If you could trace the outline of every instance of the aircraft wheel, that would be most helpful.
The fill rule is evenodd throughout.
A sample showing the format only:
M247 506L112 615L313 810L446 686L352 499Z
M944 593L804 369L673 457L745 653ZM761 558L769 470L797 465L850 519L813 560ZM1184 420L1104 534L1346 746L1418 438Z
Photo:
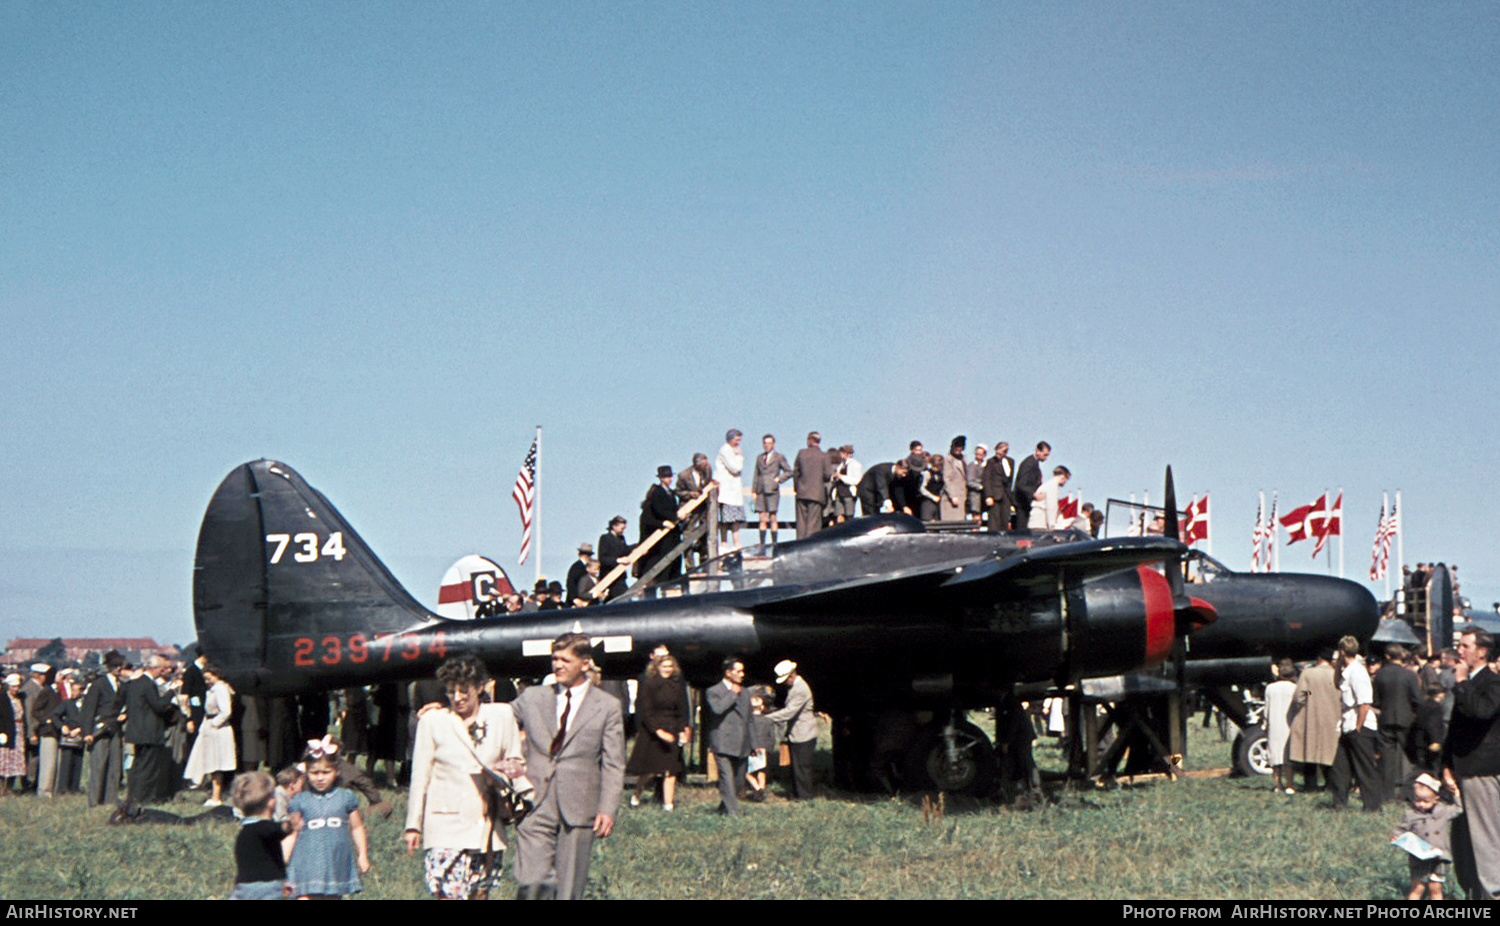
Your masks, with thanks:
M1234 766L1237 773L1244 776L1268 776L1272 774L1271 756L1268 737L1264 727L1248 727L1237 736L1233 743Z
M951 752L945 739L944 724L934 723L922 729L906 756L904 775L907 786L915 790L936 790L953 793L984 794L993 786L996 772L996 756L988 738L980 728L966 721L959 721L955 726Z

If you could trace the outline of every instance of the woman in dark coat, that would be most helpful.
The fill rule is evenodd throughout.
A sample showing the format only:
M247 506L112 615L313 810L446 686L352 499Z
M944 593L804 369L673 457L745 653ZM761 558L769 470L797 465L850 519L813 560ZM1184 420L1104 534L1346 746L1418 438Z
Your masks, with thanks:
M685 688L675 658L668 654L654 658L638 691L636 701L637 733L632 754L626 766L626 774L637 776L636 789L630 800L631 806L639 806L641 796L648 781L657 776L662 776L662 800L664 809L673 810L676 780L684 771L680 748L690 736L689 711Z

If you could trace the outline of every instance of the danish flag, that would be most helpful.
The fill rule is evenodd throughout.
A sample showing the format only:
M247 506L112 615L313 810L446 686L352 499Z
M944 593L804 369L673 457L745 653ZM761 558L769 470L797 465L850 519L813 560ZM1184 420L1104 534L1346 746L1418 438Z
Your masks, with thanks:
M1189 545L1200 540L1207 540L1209 536L1209 499L1206 493L1200 500L1196 496L1186 510L1183 525L1181 538L1183 543Z

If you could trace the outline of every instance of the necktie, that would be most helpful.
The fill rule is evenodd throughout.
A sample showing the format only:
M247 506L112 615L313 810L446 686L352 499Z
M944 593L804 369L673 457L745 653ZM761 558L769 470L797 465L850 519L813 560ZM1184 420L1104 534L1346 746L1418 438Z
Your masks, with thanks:
M549 749L549 758L555 758L560 751L566 735L568 718L571 708L571 690L566 690L565 695L565 703L563 711L559 720L558 729Z

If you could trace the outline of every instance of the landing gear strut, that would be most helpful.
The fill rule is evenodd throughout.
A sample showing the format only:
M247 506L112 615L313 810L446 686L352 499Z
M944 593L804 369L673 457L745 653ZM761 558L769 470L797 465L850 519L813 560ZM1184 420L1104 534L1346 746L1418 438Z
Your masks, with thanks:
M923 727L907 750L904 758L903 779L908 788L980 795L987 794L994 784L996 769L996 756L988 737L977 726L954 714Z

